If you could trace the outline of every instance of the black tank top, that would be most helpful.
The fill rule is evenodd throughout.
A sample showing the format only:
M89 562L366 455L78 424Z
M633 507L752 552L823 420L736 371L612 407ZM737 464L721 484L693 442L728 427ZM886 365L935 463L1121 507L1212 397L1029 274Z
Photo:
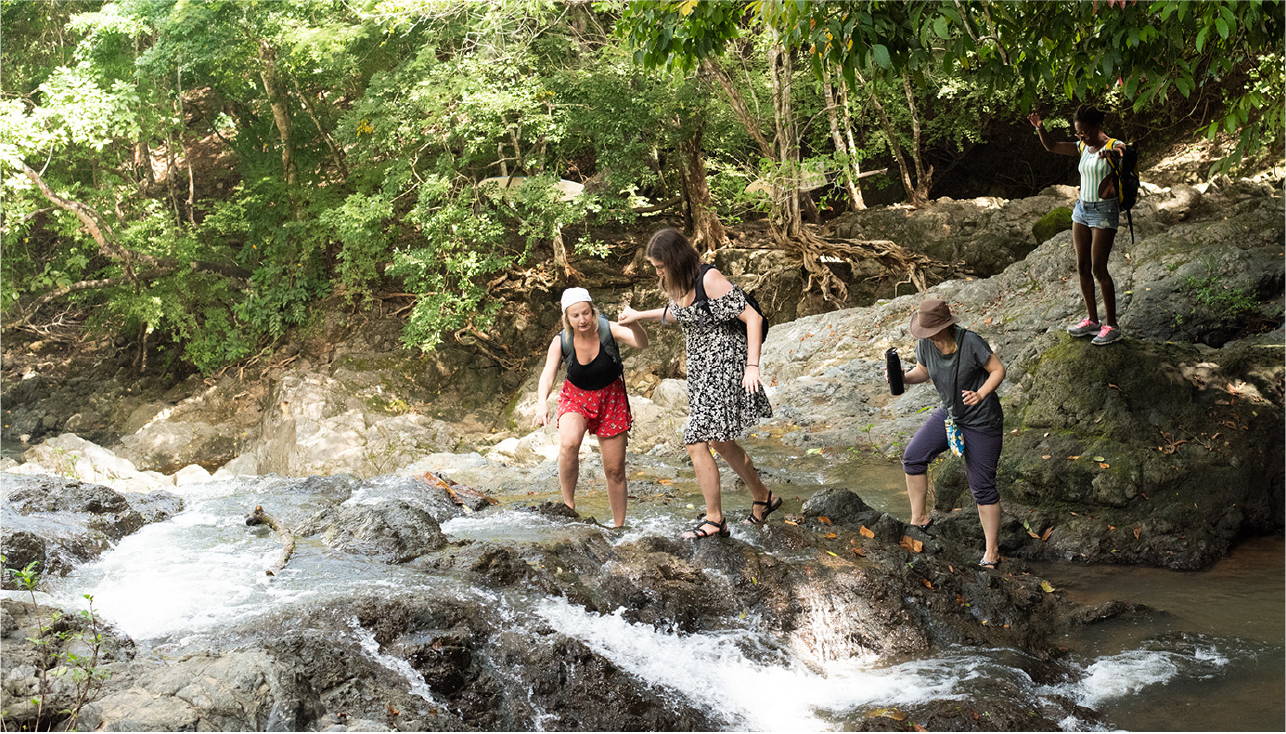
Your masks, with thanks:
M584 365L580 364L575 352L574 345L567 363L567 379L571 381L573 385L583 390L599 390L605 388L623 375L623 368L620 362L615 361L600 344L597 356L588 364Z

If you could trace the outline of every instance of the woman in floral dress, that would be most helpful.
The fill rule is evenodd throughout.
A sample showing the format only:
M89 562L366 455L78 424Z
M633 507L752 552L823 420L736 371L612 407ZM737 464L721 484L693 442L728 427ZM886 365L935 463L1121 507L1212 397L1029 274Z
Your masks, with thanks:
M706 503L706 513L698 525L684 535L690 539L729 535L721 503L719 470L710 451L717 452L749 486L753 500L747 523L760 524L783 503L764 486L750 457L736 441L752 426L773 414L761 381L759 360L764 326L763 318L747 301L745 293L715 268L702 265L698 254L679 231L666 228L652 235L645 254L659 276L661 288L671 300L665 307L641 312L625 307L618 320L624 326L642 318L680 324L685 332L689 413L683 437Z

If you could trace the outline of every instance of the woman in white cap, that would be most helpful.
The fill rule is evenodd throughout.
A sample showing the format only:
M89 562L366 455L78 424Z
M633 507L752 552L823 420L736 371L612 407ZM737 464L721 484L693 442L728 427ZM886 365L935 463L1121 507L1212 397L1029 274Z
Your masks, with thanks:
M575 490L579 475L579 450L587 431L598 436L614 527L624 527L627 495L625 465L627 433L632 426L632 417L623 377L623 369L617 342L639 349L648 345L648 336L639 323L623 326L612 322L597 312L588 291L583 288L567 288L561 296L564 330L550 342L544 368L540 378L534 422L542 427L548 423L548 397L561 362L567 362L566 378L559 396L557 418L560 448L559 459L559 479L563 502L570 508L575 509Z

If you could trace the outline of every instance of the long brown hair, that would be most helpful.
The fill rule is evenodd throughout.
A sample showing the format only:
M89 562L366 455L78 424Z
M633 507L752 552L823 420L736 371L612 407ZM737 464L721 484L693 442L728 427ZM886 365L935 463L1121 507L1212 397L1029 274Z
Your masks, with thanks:
M673 228L667 228L654 233L646 246L646 256L662 263L660 278L660 289L673 300L678 301L693 287L699 274L700 256L682 233Z

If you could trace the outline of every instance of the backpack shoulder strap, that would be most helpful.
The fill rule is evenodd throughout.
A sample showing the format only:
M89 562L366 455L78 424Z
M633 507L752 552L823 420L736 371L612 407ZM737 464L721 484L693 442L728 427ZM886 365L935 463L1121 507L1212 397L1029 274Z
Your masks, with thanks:
M711 270L717 269L714 265L706 263L702 263L699 267L697 276L694 285L695 296L694 303L700 301L707 301L708 297L706 294L704 284L704 276Z
M615 362L620 363L621 361L619 349L617 342L611 332L611 326L610 322L605 315L599 314L598 325L600 348L605 351Z
M563 362L567 362L573 353L573 345L571 335L568 330L565 329L560 332L560 338Z

